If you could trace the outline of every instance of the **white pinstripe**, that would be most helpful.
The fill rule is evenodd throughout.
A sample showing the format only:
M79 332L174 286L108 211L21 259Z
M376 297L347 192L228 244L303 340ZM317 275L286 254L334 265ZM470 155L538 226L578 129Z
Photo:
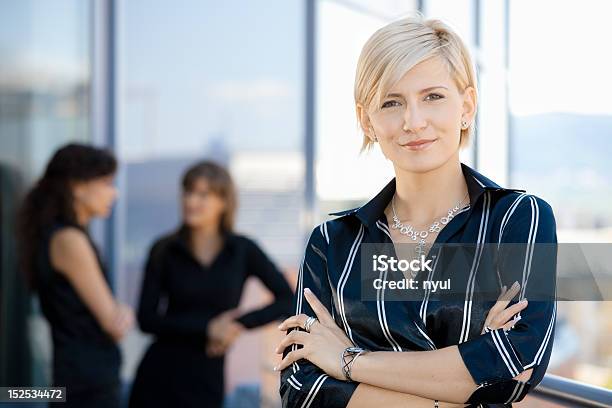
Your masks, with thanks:
M516 369L517 368L513 368L512 362L507 360L510 360L510 356L506 352L503 345L499 339L495 337L495 330L492 330L490 333L492 340L493 338L493 343L497 349L497 351L502 359L506 365L506 367L512 376L515 377L519 374Z
M537 364L541 364L540 363L543 357L549 341L552 336L552 333L554 325L554 321L556 317L556 303L555 301L553 308L553 315L551 318L551 323L548 325L550 326L546 335L545 340L542 344L539 350L539 355L537 360Z
M526 369L530 368L535 365L540 363L546 349L551 336L554 323L556 315L556 301L553 306L553 312L546 333L542 342L532 362L524 367Z
M301 314L301 310L303 293L303 268L305 261L305 254L299 267L297 287L296 291L297 293L296 310L295 314L297 315ZM299 364L295 360L292 364L292 367L294 374L300 370ZM297 344L292 344L291 349L292 352L296 351L298 348ZM292 331L297 329L294 328Z
M330 306L331 316L334 321L335 321L335 310L334 299L333 295L331 296L330 297L330 301L331 299ZM328 271L325 272L327 272L326 274L328 282L330 289L333 287L331 281Z
M377 309L379 321L382 330L385 337L395 351L401 352L403 350L397 341L393 337L390 331L386 317L385 301L384 300L385 287L383 287L381 293L381 289L377 289ZM378 219L376 222L377 227L387 235L391 240L391 236L387 226ZM386 280L389 271L381 271L379 278L385 280Z
M498 240L498 247L502 240L504 230L510 218L520 203L527 195L526 193L521 193L510 206L504 215L501 222L500 226L500 230Z
M423 323L426 328L426 317L428 302L431 292L431 287L427 288L425 294L425 295L420 307L420 316ZM432 269L428 275L428 281L432 281L441 252L441 248L438 252L435 260Z
M514 390L510 397L505 403L506 404L513 402L520 396L522 392L525 385L526 384L522 382L518 382L516 385Z
M453 217L456 217L457 215L469 210L472 207L469 205L460 210L456 213L455 214Z
M322 374L317 378L309 392L309 393L301 406L301 408L309 408L312 403L316 397L317 394L323 383L328 377L328 375L324 374Z
M478 235L476 252L468 280L466 292L466 298L464 302L463 314L462 331L460 336L459 343L464 343L468 339L471 317L471 313L472 299L476 274L484 246L486 235L486 230L488 221L490 200L489 193L485 192L484 196L483 209Z
M497 349L499 353L507 367L512 376L513 377L518 376L519 372L511 358L502 341L497 330L492 330L490 334Z
M328 245L329 243L329 237L327 229L327 222L322 222L324 223L320 224L319 228L322 235L325 239Z
M387 225L383 223L379 220L377 220L376 223L377 227L381 230L392 240L389 229L388 229Z
M510 346L510 350L515 358L515 361L517 361L521 362L521 360L516 353L513 345L511 341L508 337L508 332L504 330L502 332L504 335Z
M521 289L519 297L520 299L524 298L527 284L530 276L534 249L536 244L539 221L539 206L535 198L524 193L517 197L504 216L500 230L499 242L503 236L503 231L507 225L512 215L522 200L527 197L530 201L531 213L531 220L527 242L527 246L525 256L525 260L522 275L522 280ZM551 336L556 314L556 302L553 307L553 312L545 335L533 361L529 364L524 366L524 370L528 369L540 363L546 349ZM511 400L517 399L522 391L522 388L516 396L512 396Z
M301 384L303 383L300 383L294 375L291 375L290 379L291 377L295 383L300 387L304 386Z
M474 176L473 178L480 186L484 188L485 186L479 179Z
M520 298L521 300L524 296L527 284L531 269L531 265L533 256L533 252L535 245L539 220L539 207L536 201L533 197L529 197L531 206L531 222L526 251L524 268L523 269L522 282L520 294Z
M343 271L340 277L338 287L338 300L340 316L344 326L345 331L354 344L354 340L352 336L352 332L348 323L344 306L344 288L350 274L353 262L364 234L364 226L360 225L359 231L351 248Z
M389 329L388 324L386 317L386 313L384 299L384 286L383 289L377 289L377 308L379 323L381 327L383 333L385 337L395 351L399 352L403 351L401 347L397 341L393 337ZM384 281L386 281L388 271L381 271L379 277Z
M436 347L434 343L428 335L421 329L417 323L418 322L414 322L415 325L421 334L425 337L429 344L433 351L434 349L435 351Z
M301 391L301 386L296 384L295 376L294 378L293 375L287 379L287 382L294 388L299 391L300 389Z
M302 309L303 287L303 269L305 261L305 253L304 255L301 262L298 274L297 298L296 307L296 315L300 314Z

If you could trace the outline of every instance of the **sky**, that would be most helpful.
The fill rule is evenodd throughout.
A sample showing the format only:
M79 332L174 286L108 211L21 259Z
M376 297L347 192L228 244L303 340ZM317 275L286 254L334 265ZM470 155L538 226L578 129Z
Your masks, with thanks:
M546 0L531 1L525 0L512 0L511 4L510 17L511 24L510 57L510 94L511 108L515 114L522 115L552 112L562 112L588 114L612 114L612 105L610 97L612 93L612 54L609 50L610 26L610 17L612 13L612 2L597 0L582 0L578 2Z

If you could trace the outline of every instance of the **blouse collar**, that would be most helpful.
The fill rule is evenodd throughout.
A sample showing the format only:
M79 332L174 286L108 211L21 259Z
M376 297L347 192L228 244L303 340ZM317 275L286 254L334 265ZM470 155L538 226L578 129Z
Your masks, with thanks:
M371 227L382 217L385 209L395 193L396 185L396 180L394 177L377 195L365 204L360 207L332 213L328 215L341 216L353 215L361 221L366 226ZM499 185L465 164L461 163L462 171L466 180L470 202L472 206L477 202L481 195L488 191L507 191L524 192L525 190L505 188L500 187Z

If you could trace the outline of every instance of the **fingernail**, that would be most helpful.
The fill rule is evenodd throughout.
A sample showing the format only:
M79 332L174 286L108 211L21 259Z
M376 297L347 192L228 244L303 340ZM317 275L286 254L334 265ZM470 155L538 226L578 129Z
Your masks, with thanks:
M521 303L527 303L528 301L525 297L522 301L521 299Z
M519 285L518 281L515 281L512 286L514 288L518 286Z
M309 288L306 288L304 289L305 293L309 293L310 295L311 292Z

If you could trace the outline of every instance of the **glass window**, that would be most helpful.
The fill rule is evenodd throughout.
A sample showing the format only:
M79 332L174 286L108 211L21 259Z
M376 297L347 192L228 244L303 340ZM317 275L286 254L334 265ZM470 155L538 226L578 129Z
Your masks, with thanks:
M38 176L50 154L58 146L70 140L88 140L89 84L90 71L89 58L89 3L73 0L63 0L56 2L29 0L17 2L2 0L0 4L2 11L0 29L0 131L1 139L0 160L5 164L18 167L28 180Z
M358 125L354 105L354 80L358 57L365 42L376 30L389 22L416 10L416 1L389 1L377 2L355 1L327 1L318 2L317 30L316 135L316 183L319 202L320 220L328 219L327 212L350 208L361 204L380 190L393 176L393 169L377 147L368 153L360 154L362 135Z
M262 2L189 0L177 7L165 1L136 0L120 3L118 43L119 127L117 144L123 167L120 178L121 198L118 209L119 231L115 246L119 261L117 294L124 300L136 306L141 284L143 263L154 240L178 227L180 220L179 208L180 178L187 166L203 158L213 159L229 167L239 190L238 231L256 239L279 265L288 270L295 270L301 259L304 244L301 220L304 182L303 131L303 80L304 6L302 1L267 0ZM228 392L241 382L258 382L266 372L273 378L268 362L272 360L274 341L260 345L259 337L249 334L239 340L249 343L233 349L258 350L244 355L231 354L228 361ZM144 349L146 338L136 337L127 341L125 376L131 377ZM268 301L260 287L248 286L244 299L251 304ZM273 400L278 398L277 384L268 391Z
M38 312L35 303L33 315L27 316L30 298L17 272L14 242L14 219L21 194L43 170L46 163L57 147L70 141L89 141L90 29L90 2L77 0L26 0L20 1L0 0L0 114L0 190L1 204L0 227L2 235L0 239L0 297L3 301L0 310L0 385L47 385L50 375L51 341L46 322Z
M612 242L612 166L610 159L612 152L612 105L608 102L612 89L612 58L607 50L609 4L593 0L585 0L578 5L547 0L536 2L510 1L509 73L510 105L510 178L513 185L535 193L551 203L556 216L560 242ZM612 326L608 325L612 302L560 302L554 353L550 365L552 372L602 386L612 386L612 347Z

